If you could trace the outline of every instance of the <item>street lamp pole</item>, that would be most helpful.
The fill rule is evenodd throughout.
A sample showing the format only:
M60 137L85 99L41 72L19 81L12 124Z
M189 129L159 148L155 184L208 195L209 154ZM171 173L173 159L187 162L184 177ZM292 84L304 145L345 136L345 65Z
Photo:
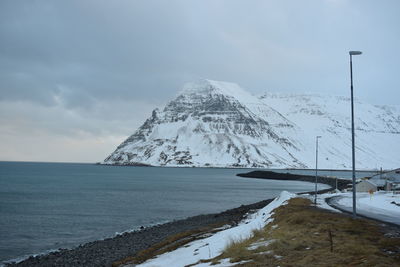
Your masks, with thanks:
M317 187L318 177L317 179L318 175L318 139L322 137L320 136L316 136L316 161L315 178L315 191L314 200L314 204L317 205Z
M355 55L360 55L363 53L360 51L349 51L350 59L350 68L351 88L351 110L352 130L352 177L353 207L353 215L354 219L357 215L356 210L356 188L355 184L356 180L355 173L355 140L354 119L354 108L353 87L353 81L352 60L352 56Z

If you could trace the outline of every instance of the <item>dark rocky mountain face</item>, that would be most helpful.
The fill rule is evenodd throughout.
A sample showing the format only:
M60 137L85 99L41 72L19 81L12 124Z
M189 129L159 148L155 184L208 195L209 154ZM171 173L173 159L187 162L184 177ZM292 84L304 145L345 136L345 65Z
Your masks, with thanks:
M249 94L236 85L229 83L204 80L197 83L188 84L177 97L166 105L162 111L155 109L152 114L137 131L123 142L103 163L108 164L168 166L259 167L279 168L286 167L301 168L314 167L314 137L323 133L326 148L322 153L327 164L331 161L330 168L346 168L350 162L347 154L342 151L349 148L347 133L349 129L348 116L335 113L335 108L331 102L337 101L339 109L347 99L329 98L325 102L309 96L284 96L268 95L258 98ZM369 124L374 124L373 127L386 134L395 134L399 137L400 116L396 109L385 107L376 107L372 112L377 118L372 121L362 117L358 118L358 129L370 129ZM365 149L362 142L358 150L370 153L371 149Z

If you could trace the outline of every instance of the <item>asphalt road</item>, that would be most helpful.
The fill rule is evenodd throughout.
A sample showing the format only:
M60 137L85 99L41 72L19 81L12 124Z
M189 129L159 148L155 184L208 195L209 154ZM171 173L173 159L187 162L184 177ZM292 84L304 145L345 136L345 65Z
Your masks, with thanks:
M375 209L365 210L358 208L357 210L357 214L363 217L370 218L375 220L400 226L400 218L397 214L395 215L384 213L382 213L380 209ZM326 199L326 202L332 207L347 213L352 213L353 211L352 207L344 206L339 204L338 201L344 196L337 196Z

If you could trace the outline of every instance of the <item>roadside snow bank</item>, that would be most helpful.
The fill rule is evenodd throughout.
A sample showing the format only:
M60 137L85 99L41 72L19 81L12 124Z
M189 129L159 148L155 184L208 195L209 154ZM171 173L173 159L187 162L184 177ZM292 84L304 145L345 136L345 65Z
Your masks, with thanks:
M392 193L381 192L377 192L371 195L368 193L357 193L357 200L356 198L357 209L361 212L365 212L375 214L390 215L398 218L398 222L400 222L400 207L394 203L400 204L400 196ZM352 207L352 197L351 193L340 194L341 198L337 199L337 204L347 207Z
M219 232L210 237L200 240L195 241L174 251L160 255L153 259L149 260L142 264L135 266L148 267L167 266L172 267L176 266L179 267L197 263L201 260L213 258L221 254L224 248L231 242L250 238L253 230L261 228L272 221L271 217L274 209L282 205L285 205L289 199L297 196L295 194L284 191L269 204L255 213L250 215L247 219L241 222L238 226L225 230Z
M357 192L356 197L356 203L357 213L366 217L400 225L400 195L387 192L376 192L373 194ZM353 205L352 192L346 193L338 193L318 195L317 204L319 207L335 211L340 212L336 207L342 210L352 213L353 209ZM329 199L330 205L326 204L326 199ZM312 200L313 202L313 196L308 196Z
M380 192L370 195L367 193L360 194L360 196L358 199L358 203L357 203L360 207L361 208L365 210L377 209L390 213L396 213L398 214L399 222L400 220L400 195L398 194L389 193L383 192ZM395 204L397 203L398 205Z
M336 193L326 193L318 195L317 196L317 207L329 210L335 212L341 213L341 211L332 207L326 202L328 198L329 198L337 196L342 196L340 195L344 194L339 191L334 192ZM314 202L314 196L312 195L304 195L313 202Z

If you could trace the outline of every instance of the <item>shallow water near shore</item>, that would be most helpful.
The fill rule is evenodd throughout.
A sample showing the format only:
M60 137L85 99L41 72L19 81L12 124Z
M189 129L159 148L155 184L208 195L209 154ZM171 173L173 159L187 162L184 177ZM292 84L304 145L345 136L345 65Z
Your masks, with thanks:
M220 212L224 210L274 197L284 190L295 192L309 191L314 189L314 184L305 182L252 179L236 177L237 173L250 171L246 169L169 168L123 167L102 166L89 164L53 163L0 162L0 262L59 248L70 248L83 243L113 236L117 233L137 229L141 226L147 226L201 214ZM320 190L328 186L320 185Z

